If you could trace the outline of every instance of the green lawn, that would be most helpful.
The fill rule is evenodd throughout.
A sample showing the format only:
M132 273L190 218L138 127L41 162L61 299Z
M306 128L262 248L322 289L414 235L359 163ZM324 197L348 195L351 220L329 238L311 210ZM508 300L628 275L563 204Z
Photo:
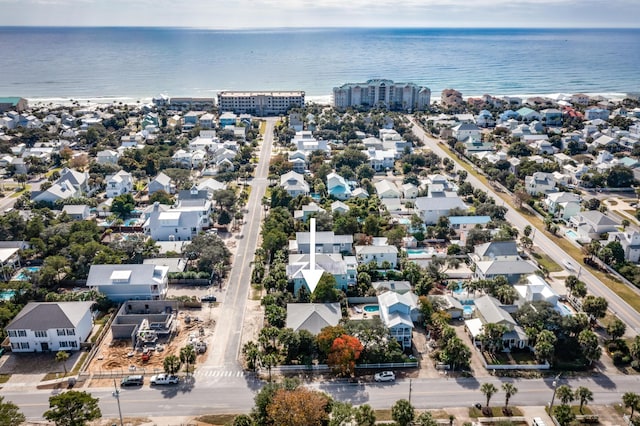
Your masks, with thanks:
M492 413L491 417L504 417L503 411L503 406L501 405L499 406L490 406ZM472 406L469 410L469 417L474 418L483 417L487 417L481 412L483 411ZM522 411L518 407L514 407L510 406L510 409L512 413L512 416L522 416Z
M196 421L212 425L219 425L221 426L231 424L236 416L235 414L222 414L218 415L206 415L195 418Z
M576 415L592 415L593 411L586 405L583 406L583 410L581 414L580 409L579 403L578 405L571 405L571 411ZM548 413L549 411L549 406L545 407L545 411ZM554 404L554 412L558 405Z
M31 185L27 184L26 184L24 188L19 191L15 192L11 195L11 198L17 198L21 196L24 192L31 191Z
M10 379L11 375L7 374L0 374L0 384L3 383L5 383Z
M542 266L549 272L558 272L562 271L561 266L554 261L547 255L543 253L540 253L533 251L531 253L538 263Z

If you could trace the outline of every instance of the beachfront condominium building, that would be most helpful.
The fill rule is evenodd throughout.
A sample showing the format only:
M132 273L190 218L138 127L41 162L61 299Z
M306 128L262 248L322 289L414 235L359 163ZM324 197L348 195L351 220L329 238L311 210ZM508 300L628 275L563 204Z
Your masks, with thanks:
M395 83L391 80L377 79L373 79L363 83L348 83L333 89L334 105L337 108L342 109L350 107L373 107L382 106L392 110L425 110L429 108L430 102L431 92L429 88L419 86L413 83Z
M304 107L305 99L305 91L279 91L263 92L241 91L223 91L218 93L218 108L220 112L232 111L237 114L248 113L260 116L283 114L288 112L291 108L300 107Z

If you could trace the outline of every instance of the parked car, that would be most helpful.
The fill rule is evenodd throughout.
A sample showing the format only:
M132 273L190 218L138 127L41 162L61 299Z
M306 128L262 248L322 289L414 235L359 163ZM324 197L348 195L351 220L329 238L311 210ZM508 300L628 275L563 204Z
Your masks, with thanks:
M211 295L206 295L201 298L201 302L216 302L217 300L217 298L215 296Z
M150 384L153 385L163 385L178 384L179 382L179 377L175 375L161 374L157 374L159 375L155 375L150 378Z
M374 376L374 380L377 382L382 382L395 381L395 375L393 371L382 371L384 372L376 373Z
M141 375L131 375L122 379L121 384L122 387L133 386L142 386L144 382L144 377Z

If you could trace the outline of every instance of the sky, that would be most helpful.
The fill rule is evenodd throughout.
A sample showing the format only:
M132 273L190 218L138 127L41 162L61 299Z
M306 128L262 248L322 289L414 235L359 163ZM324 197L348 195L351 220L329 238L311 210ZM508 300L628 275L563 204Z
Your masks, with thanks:
M0 26L146 26L233 29L285 27L439 27L506 27L510 28L531 27L638 28L640 24L640 1L636 0L371 0L0 0Z

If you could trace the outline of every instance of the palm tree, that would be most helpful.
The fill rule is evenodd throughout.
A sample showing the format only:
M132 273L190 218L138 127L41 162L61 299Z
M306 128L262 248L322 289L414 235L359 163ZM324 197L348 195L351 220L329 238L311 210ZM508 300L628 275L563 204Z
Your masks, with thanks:
M630 418L633 418L634 413L636 409L640 408L640 395L636 393L632 392L627 392L623 395L622 400L625 408L631 408L631 413Z
M65 372L65 376L67 375L66 362L69 359L70 355L68 352L64 351L58 351L56 354L55 358L56 362L59 362L63 364L64 372Z
M562 385L558 387L556 391L556 395L561 402L562 402L562 404L566 405L573 401L574 399L574 393L569 385Z
M589 389L587 387L581 386L576 389L575 394L575 398L579 400L580 402L580 413L583 414L583 406L587 404L589 402L593 401L593 392Z
M480 387L481 392L485 395L486 399L486 408L490 407L489 406L490 400L493 395L498 391L497 387L491 383L485 383Z
M186 365L187 377L189 373L189 365L194 363L196 359L196 354L193 345L190 344L180 349L180 361L186 364Z
M503 383L502 388L505 392L505 409L509 408L508 407L509 401L511 397L515 395L518 391L517 387L510 383Z

